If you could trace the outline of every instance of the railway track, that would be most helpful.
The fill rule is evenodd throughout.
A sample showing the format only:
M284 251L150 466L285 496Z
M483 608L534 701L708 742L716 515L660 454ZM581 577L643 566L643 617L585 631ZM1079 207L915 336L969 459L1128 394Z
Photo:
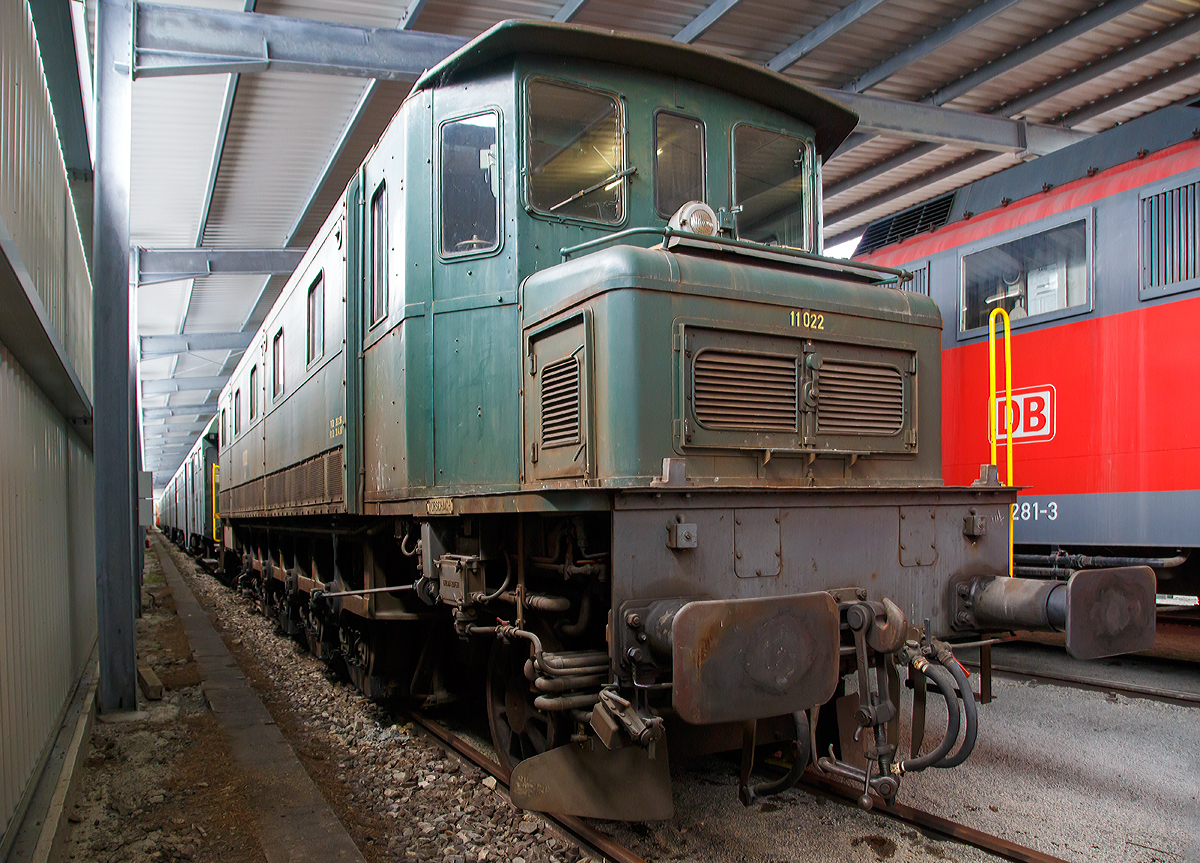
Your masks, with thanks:
M613 863L647 863L642 858L622 844L596 830L578 817L541 813L543 817L555 823L575 840L594 854ZM486 772L507 787L509 782L509 774L500 764L471 744L445 727L416 711L409 711L406 716L437 740Z
M1015 863L1068 863L1063 859L904 804L887 804L875 798L873 810L913 827L974 847ZM603 859L618 863L646 863L638 854L576 817L542 813L544 818L551 820L578 842ZM437 740L486 772L507 787L508 775L502 766L469 742L438 723L416 711L407 713L407 717ZM831 780L810 770L801 779L801 786L808 790L856 807L861 791Z
M1200 695L1186 691L1132 684L1125 684L1088 677L1065 674L1055 674L1035 673L1016 667L993 663L992 668L993 674L1016 680L1033 680L1041 684L1067 687L1107 693L1113 693L1133 698L1139 698L1192 707L1200 707ZM979 663L964 660L962 664L974 670L979 668Z
M904 804L888 805L877 798L874 802L874 811L925 832L980 849L1003 859L1023 863L1067 863L1063 859ZM614 838L601 832L581 818L542 813L544 817L594 856L612 863L647 863L640 855ZM463 737L420 712L401 709L401 713L440 745L455 752L507 787L509 779L508 771L488 754ZM808 791L854 808L862 791L842 784L816 773L810 768L799 785ZM198 565L212 574L211 561L197 561ZM767 765L766 770L777 769Z

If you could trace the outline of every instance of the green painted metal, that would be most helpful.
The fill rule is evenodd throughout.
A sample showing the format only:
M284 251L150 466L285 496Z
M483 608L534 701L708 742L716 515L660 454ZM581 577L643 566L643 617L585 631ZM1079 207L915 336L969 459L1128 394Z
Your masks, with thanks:
M801 345L805 340L918 358L903 374L926 394L938 393L940 314L927 298L897 290L898 272L871 271L821 258L817 248L795 250L670 233L654 206L655 114L664 110L696 119L704 126L706 203L732 221L733 129L744 123L814 142L822 154L853 127L852 114L778 75L689 48L575 28L510 22L493 29L425 76L399 110L326 225L345 218L344 294L329 299L344 302L345 361L322 376L299 372L295 408L267 429L267 441L246 454L276 472L312 456L306 425L325 421L326 404L344 404L347 511L401 513L426 498L473 495L485 502L524 492L552 502L558 492L647 487L660 475L664 458L687 458L688 478L720 486L793 487L940 483L939 399L906 388L913 442L895 444L886 459L874 456L886 447L815 435L733 435L725 447L689 441L687 340L696 330L723 329L725 343ZM527 90L532 79L595 89L617 99L624 138L624 164L613 166L625 197L623 218L608 224L535 211L529 201ZM441 179L444 129L471 117L496 118L497 241L443 251ZM580 428L559 433L546 448L539 368L567 357L580 393ZM373 200L386 191L387 305L372 313ZM224 406L254 357L270 353L271 328L287 313L282 298L221 399ZM230 479L241 483L264 473L237 465L244 442L229 449ZM821 313L833 329L809 334L795 323L800 312ZM819 244L820 200L805 201L810 246ZM806 188L820 189L819 166L803 156ZM303 265L292 281L310 277Z

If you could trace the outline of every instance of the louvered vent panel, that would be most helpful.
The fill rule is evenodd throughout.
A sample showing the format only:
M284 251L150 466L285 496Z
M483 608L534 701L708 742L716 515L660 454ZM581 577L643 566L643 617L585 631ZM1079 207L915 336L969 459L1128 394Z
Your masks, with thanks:
M1186 282L1200 278L1200 181L1142 198L1142 288L1161 288Z
M902 376L896 368L876 365L826 360L819 371L817 407L817 429L820 434L894 435L902 429L904 416L904 397Z
M954 202L954 193L952 192L906 209L870 224L865 231L855 251L856 256L872 252L881 247L902 241L922 232L935 230L945 225L948 220Z
M541 438L543 448L580 443L580 366L577 357L571 356L548 364L542 369L541 396Z
M325 459L325 478L327 500L334 501L342 501L344 494L343 459L343 450L339 448L326 454Z
M708 428L792 432L796 431L797 411L797 368L795 358L761 354L706 350L697 354L693 369L693 389L695 414L700 423Z

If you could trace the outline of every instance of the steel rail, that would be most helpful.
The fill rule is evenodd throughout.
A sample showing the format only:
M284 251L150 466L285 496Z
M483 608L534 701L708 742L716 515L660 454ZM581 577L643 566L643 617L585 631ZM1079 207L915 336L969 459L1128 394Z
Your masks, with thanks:
M646 863L646 861L615 840L601 833L578 817L545 813L538 814L554 822L574 838L584 844L601 857L614 863ZM507 788L509 784L509 772L500 764L463 739L439 724L415 711L405 711L409 718L438 740L486 772Z
M993 662L992 669L994 674L1025 680L1034 680L1040 683L1101 692L1111 692L1128 696L1192 707L1200 706L1200 694L1179 690L1175 690L1136 684L1124 684L1067 674L1049 674L1042 672L1031 672L1010 666L998 665ZM963 664L975 668L979 668L979 663L963 661Z
M976 829L925 811L900 803L888 804L873 796L873 811L880 812L902 822L941 834L960 843L967 844L1008 860L1024 863L1068 863L1064 859ZM800 785L841 799L857 807L862 791L815 774L811 768L802 777Z

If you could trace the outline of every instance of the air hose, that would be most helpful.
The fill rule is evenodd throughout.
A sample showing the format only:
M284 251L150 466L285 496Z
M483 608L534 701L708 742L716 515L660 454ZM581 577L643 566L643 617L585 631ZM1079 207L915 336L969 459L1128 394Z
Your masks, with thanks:
M976 742L978 727L978 711L973 692L964 670L948 647L939 643L938 660L952 675L962 696L966 726L964 740L957 752L944 758L933 766L939 768L953 768L963 763L972 752Z
M949 670L942 666L931 663L922 656L918 655L911 660L912 665L935 685L946 702L948 712L946 733L938 747L926 755L905 760L898 763L894 769L900 774L921 771L935 765L944 766L939 764L950 752L957 740L960 724L958 701L955 691L955 679Z
M798 782L805 770L811 757L810 742L810 728L805 711L796 711L793 715L796 727L797 754L788 772L782 777L776 780L760 783L746 788L746 806L756 798L781 793L791 788Z

